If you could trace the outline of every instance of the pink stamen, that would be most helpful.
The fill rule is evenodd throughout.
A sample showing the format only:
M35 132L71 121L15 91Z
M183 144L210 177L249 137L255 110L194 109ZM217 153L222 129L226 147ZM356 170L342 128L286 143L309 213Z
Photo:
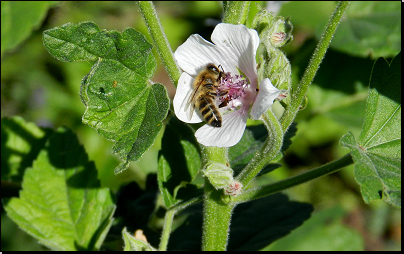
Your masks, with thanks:
M249 86L248 82L244 79L242 75L237 75L233 76L229 72L225 73L225 77L222 78L221 81L220 85L218 89L220 91L227 91L227 95L220 97L220 102L227 101L228 103L232 101L241 97L246 94L245 89Z

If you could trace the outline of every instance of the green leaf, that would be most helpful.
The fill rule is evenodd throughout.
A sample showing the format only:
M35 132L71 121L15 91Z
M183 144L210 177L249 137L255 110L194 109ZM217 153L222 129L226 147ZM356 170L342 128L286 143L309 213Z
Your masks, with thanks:
M89 162L83 147L79 145L77 138L72 132L61 128L50 138L45 149L41 151L32 168L26 169L19 198L11 198L4 206L8 216L22 229L48 247L55 250L98 250L103 242L112 222L112 218L115 208L110 191L106 188L100 188L100 183L97 177L97 172L93 162Z
M6 50L10 50L18 46L23 41L29 37L33 30L40 26L47 13L48 9L55 5L56 1L32 1L28 2L22 1L1 1L1 56Z
M339 26L338 30L333 39L331 46L335 49L354 55L365 57L370 55L374 58L381 57L390 57L396 55L401 49L401 4L396 1L386 1L382 2L370 1L365 1L361 2L352 2L350 5L344 18Z
M371 77L369 95L367 101L364 124L358 142L350 131L341 140L341 144L350 149L355 163L355 175L356 181L360 184L362 195L366 203L382 198L386 202L397 207L401 207L401 53L394 58L390 65L383 59L378 59L375 63Z
M201 168L202 164L199 153L199 146L195 138L194 133L187 125L176 118L172 117L166 127L162 141L162 146L159 153L158 172L158 182L160 190L163 195L166 207L170 207L187 197L179 195L179 189L183 187L188 188L188 196L196 188L186 184L192 182Z
M98 26L92 22L84 22L77 24L68 24L48 30L44 31L43 36L44 46L53 56L61 61L97 61L99 58L104 59L112 59L117 61L140 76L149 78L153 75L156 68L155 60L151 52L152 46L145 38L142 34L131 28L129 28L120 33L114 30L110 31L100 30Z
M122 232L122 236L124 241L124 251L158 251L148 243L142 240L136 238L129 233L125 227Z
M61 27L44 31L43 38L45 46L52 55L62 61L97 61L90 72L82 81L80 95L86 108L82 121L94 128L104 137L115 142L113 152L119 155L123 162L115 169L115 173L119 173L128 168L130 161L137 161L153 143L162 126L162 120L166 117L169 106L169 101L166 89L162 84L154 84L149 80L156 70L156 64L151 51L152 45L146 41L143 35L131 28L127 29L121 33L114 31L101 31L96 24L89 22L76 24L66 24Z
M37 157L41 149L44 147L47 140L52 133L51 129L45 129L37 127L34 123L28 123L21 117L15 116L11 118L1 118L1 125L1 177L2 181L21 182L24 172L27 167L31 167L33 162Z

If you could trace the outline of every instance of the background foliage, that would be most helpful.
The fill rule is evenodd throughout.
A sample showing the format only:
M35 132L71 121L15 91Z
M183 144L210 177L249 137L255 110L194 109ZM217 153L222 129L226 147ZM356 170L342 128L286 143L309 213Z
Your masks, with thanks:
M161 146L162 130L154 144L138 162L131 164L129 170L115 176L112 171L119 163L119 159L111 154L113 143L99 136L95 130L82 123L82 116L85 109L79 97L81 79L89 72L93 63L87 62L63 63L53 58L46 50L42 42L43 31L69 22L73 24L89 20L93 21L102 29L123 31L130 26L148 36L147 30L136 5L130 2L65 2L10 4L2 2L2 25L1 111L2 117L20 115L27 122L33 122L39 126L56 128L66 125L78 135L79 143L83 145L98 172L101 186L118 193L117 215L127 214L119 203L126 192L119 187L129 183L130 192L144 198L145 203L133 199L138 214L152 214L153 208L145 201L156 200L162 204L162 197L154 197L157 189L155 176L148 174L157 172L158 152ZM350 6L321 67L308 93L308 106L297 115L298 130L280 168L257 179L255 184L266 183L282 179L341 157L347 151L338 145L340 137L349 131L359 138L365 114L365 105L371 71L375 60L379 57L385 57L388 62L401 50L401 8L397 2L353 2ZM313 204L316 210L310 219L301 227L265 248L268 250L398 250L401 244L401 211L379 201L365 205L361 196L359 186L355 183L353 165L337 173L285 191L290 199ZM310 56L334 6L334 2L290 2L280 6L279 15L290 16L294 27L294 40L283 48L292 64L292 78L296 84L308 62ZM190 34L197 33L208 40L214 25L221 20L222 8L218 2L156 2L156 8L172 48L176 49ZM2 209L2 250L39 250L44 248L7 218ZM158 61L156 74L153 81L166 85L172 99L175 91L162 65ZM152 226L156 229L162 224L158 208L153 214ZM150 241L159 236L150 232L145 233ZM110 240L110 249L122 245ZM253 3L250 18L257 11ZM178 218L177 224L188 215L184 214ZM39 139L47 133L35 133ZM135 227L127 230L134 232Z

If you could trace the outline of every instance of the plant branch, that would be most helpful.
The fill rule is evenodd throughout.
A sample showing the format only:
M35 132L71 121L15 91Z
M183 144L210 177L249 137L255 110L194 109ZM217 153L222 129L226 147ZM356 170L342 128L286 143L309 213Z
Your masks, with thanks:
M294 119L305 97L310 84L311 84L329 46L339 24L343 15L349 4L349 2L344 1L338 3L315 50L307 67L298 87L297 91L291 95L292 97L290 107L288 107L282 116L280 121L282 126L283 132L287 130Z
M188 200L183 201L173 206L168 209L169 210L179 211L184 209L188 206L201 202L203 200L203 196L202 195L198 195L198 196L192 198Z
M353 163L351 154L348 154L343 157L337 160L321 166L296 176L291 177L287 179L271 184L253 189L247 190L238 196L237 197L233 197L228 201L234 204L253 200L254 199L261 198L275 193L295 186L326 175L336 172L349 165Z
M150 1L139 1L138 3L144 20L151 36L158 53L162 61L171 80L176 87L178 81L181 74L180 68L178 67L169 43L167 39L163 29L158 18L156 11L152 2Z
M270 162L279 152L282 146L283 131L276 117L270 109L262 115L262 119L268 131L269 135L264 146L258 154L257 152L247 165L239 174L236 178L237 182L238 181L246 188L248 185L256 176L264 166Z
M221 199L222 193L223 195L223 190L217 190L210 184L209 180L205 178L205 195L204 200L203 223L202 250L205 251L225 251L227 246L230 223L230 220L235 204L228 204L224 203Z
M211 185L208 178L205 178L204 195L203 226L202 245L202 249L206 251L209 250L226 250L231 216L234 205L225 204L221 199L223 192L221 189L217 190ZM228 165L228 148L210 147L202 146L202 157L204 165L216 162L224 165Z
M167 249L168 241L171 231L173 220L175 214L177 210L168 210L165 215L164 227L163 227L161 239L159 247L160 252L161 251L166 251Z
M224 16L222 21L225 23L236 24L245 24L246 21L248 16L250 5L250 1L225 1L223 2L224 8Z
M203 200L202 195L198 195L198 196L182 202L173 206L168 209L165 215L164 225L163 227L159 249L161 251L166 251L171 230L174 216L177 212L184 209L188 206L195 204Z

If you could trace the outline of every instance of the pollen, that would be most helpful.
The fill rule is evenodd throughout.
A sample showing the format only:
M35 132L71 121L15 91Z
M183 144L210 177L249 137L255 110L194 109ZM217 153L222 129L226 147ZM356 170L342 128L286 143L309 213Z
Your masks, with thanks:
M225 106L229 105L226 110L231 110L233 111L239 109L241 102L238 100L246 94L246 89L250 86L246 79L245 79L243 75L232 75L228 71L221 80L220 85L217 91L227 91L226 95L219 98L219 105Z

